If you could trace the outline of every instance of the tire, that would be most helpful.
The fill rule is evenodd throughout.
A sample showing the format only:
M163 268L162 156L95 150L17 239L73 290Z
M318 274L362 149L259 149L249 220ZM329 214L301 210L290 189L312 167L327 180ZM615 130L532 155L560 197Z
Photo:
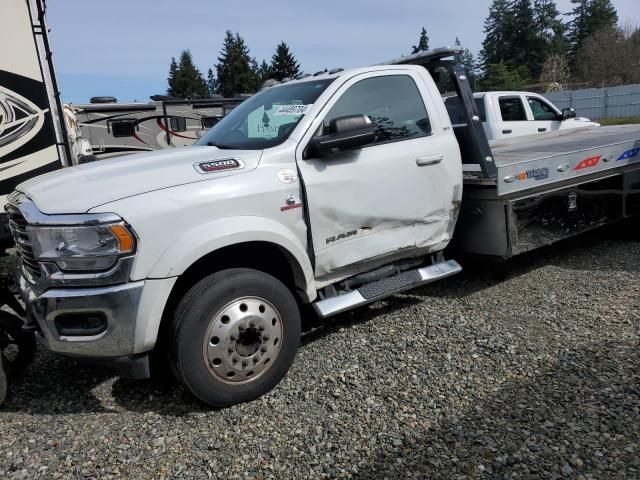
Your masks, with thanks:
M253 400L268 392L278 384L286 374L294 360L301 334L300 313L295 299L287 287L271 275L251 269L228 269L213 274L200 281L187 292L178 305L172 324L169 355L172 367L180 381L199 399L214 407L224 407Z
M22 328L23 321L18 317L4 311L0 311L0 351L4 366L5 371L8 376L13 376L23 372L33 360L36 352L36 342L33 334L23 331Z

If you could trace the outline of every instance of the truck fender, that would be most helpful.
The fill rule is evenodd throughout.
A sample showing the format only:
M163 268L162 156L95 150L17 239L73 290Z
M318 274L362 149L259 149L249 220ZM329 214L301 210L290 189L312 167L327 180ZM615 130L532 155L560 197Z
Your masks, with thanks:
M221 219L204 224L184 232L178 239L167 248L152 267L148 275L149 279L173 277L181 275L193 264L206 255L228 246L249 242L268 242L278 246L296 262L304 279L304 286L301 290L306 292L307 300L311 302L316 299L317 293L314 284L313 270L306 249L295 233L279 223L263 217L248 216Z

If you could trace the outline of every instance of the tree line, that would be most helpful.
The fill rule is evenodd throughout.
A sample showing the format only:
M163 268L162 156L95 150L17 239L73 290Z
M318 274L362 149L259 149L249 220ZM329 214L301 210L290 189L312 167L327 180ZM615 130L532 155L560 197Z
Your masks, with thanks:
M253 93L260 89L264 82L269 79L281 81L286 78L295 78L301 74L300 65L284 41L277 45L276 50L269 62L263 60L259 65L256 59L250 55L250 50L245 41L239 34L227 31L220 54L217 58L217 64L212 68L208 69L206 79L195 65L190 50L182 50L178 61L172 57L169 70L167 94L174 97L187 99L204 98L220 95L227 98L246 93Z
M481 50L477 57L468 49L462 49L455 59L466 68L473 86L485 90L519 90L538 83L541 89L557 90L571 83L586 86L601 86L640 82L640 28L620 27L617 12L610 0L572 0L573 10L565 15L560 13L554 0L492 0L484 26L484 38ZM209 69L205 78L195 65L189 50L182 51L178 61L173 57L170 64L167 93L177 98L202 98L218 95L228 97L258 91L267 79L297 78L302 72L299 63L284 40L278 45L270 61L258 62L240 34L227 31L216 65ZM413 54L430 49L427 29L423 27L419 33L418 42L406 51ZM459 46L462 42L456 37L455 44Z

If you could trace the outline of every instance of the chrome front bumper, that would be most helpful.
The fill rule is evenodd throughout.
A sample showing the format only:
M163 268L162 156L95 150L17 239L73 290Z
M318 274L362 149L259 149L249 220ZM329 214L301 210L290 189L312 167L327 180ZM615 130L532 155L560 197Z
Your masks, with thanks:
M38 323L39 330L36 334L39 341L49 350L68 355L99 358L110 358L127 356L135 353L135 344L136 322L145 281L131 282L111 286L92 288L53 288L38 294L21 274L20 281L20 290L22 299L26 305L29 319ZM55 320L60 316L69 314L81 316L95 314L106 320L106 329L95 335L62 335Z

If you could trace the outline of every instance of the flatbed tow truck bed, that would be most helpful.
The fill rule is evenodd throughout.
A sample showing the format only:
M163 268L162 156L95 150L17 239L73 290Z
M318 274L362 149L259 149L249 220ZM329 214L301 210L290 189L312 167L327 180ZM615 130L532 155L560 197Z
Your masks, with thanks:
M483 176L479 164L464 164L465 186L457 234L463 252L507 258L606 224L640 213L640 125L596 127L572 130L492 142L490 146L497 173L492 179Z

